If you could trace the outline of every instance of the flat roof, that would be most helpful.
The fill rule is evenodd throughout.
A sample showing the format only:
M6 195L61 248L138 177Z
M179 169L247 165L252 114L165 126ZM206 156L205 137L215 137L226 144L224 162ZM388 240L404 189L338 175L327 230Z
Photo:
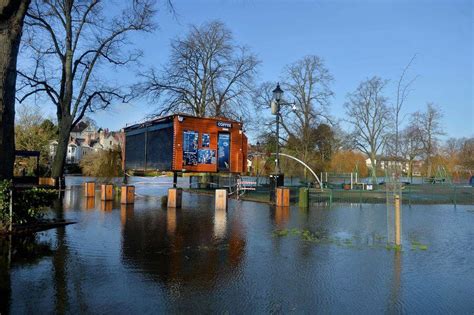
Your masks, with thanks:
M222 121L234 123L242 125L242 123L238 121L231 119L223 117L199 117L184 113L176 113L178 114L173 114L156 118L140 123L135 124L124 128L122 129L125 131L142 128L150 126L161 123L166 122L173 121L174 117L179 116L197 119L213 120L218 121Z

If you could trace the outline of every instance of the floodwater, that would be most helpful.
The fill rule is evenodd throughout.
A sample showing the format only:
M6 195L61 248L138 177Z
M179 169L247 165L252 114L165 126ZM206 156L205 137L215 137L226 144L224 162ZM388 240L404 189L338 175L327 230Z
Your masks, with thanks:
M87 200L80 186L69 186L62 201L56 204L50 215L76 221L76 224L39 233L32 237L0 240L0 313L154 313L158 312L217 313L399 313L403 312L432 313L474 313L474 206L431 205L403 206L402 252L386 248L387 225L385 205L369 205L333 204L332 208L314 204L308 211L297 208L276 208L265 204L231 200L228 211L214 211L212 196L183 193L183 210L161 208L160 198L166 191L171 179L152 179L134 178L138 196L135 205L121 206L118 202L102 203L99 197ZM78 184L83 179L69 178L68 185Z

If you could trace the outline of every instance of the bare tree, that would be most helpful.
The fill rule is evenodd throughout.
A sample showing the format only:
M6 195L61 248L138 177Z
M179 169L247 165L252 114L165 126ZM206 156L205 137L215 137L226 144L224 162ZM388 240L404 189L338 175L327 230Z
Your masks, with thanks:
M136 60L140 55L140 51L127 49L127 35L134 31L152 31L153 27L154 4L152 0L131 0L122 8L113 8L114 15L103 11L108 7L103 0L34 0L29 9L25 23L31 35L24 44L31 57L32 64L26 64L18 73L22 79L20 102L33 95L42 95L56 106L59 131L57 153L53 162L52 177L62 176L64 167L67 147L70 131L83 117L86 111L103 110L115 101L127 101L128 93L116 83L109 83L100 73L100 68L107 65L117 67L125 65Z
M400 133L400 143L399 147L400 149L400 153L404 158L408 159L409 167L409 174L411 181L413 177L413 167L415 159L422 154L423 145L421 139L421 132L417 125L413 121Z
M393 141L393 155L398 157L400 153L400 137L399 133L401 122L401 114L402 108L411 90L412 85L419 76L416 76L410 80L407 81L407 73L412 64L416 57L416 53L410 60L403 70L397 82L396 97L394 107L394 125L395 129Z
M171 56L169 61L159 74L153 69L144 75L146 81L143 85L144 89L150 91L153 98L161 101L158 110L157 115L178 111L187 112L200 117L209 116L223 116L233 118L250 115L246 105L253 92L253 82L259 62L256 57L245 47L235 44L231 31L222 22L213 21L197 26L191 26L189 33L182 38L178 38L171 43Z
M420 139L422 143L423 147L422 152L424 156L427 166L427 177L432 177L432 157L436 152L438 145L440 136L445 134L442 129L441 120L443 115L439 107L436 106L432 103L428 103L425 112L418 111L414 113L412 118L414 123L419 129L420 135Z
M349 100L345 105L347 120L354 127L352 135L355 147L360 150L368 156L371 162L372 174L372 181L376 183L376 158L378 153L384 144L391 126L391 121L390 116L391 112L387 104L387 99L383 94L383 90L388 82L378 77L372 77L372 78L362 82L356 90L348 96Z
M17 59L22 33L24 18L31 0L0 0L0 179L12 179L15 154L14 128L15 116L16 73Z
M284 68L282 87L285 92L285 97L292 102L282 101L280 111L280 122L284 131L280 140L287 140L288 149L292 151L305 162L309 162L317 151L319 157L326 156L322 160L326 160L328 154L321 152L327 149L322 150L322 137L329 135L333 138L333 132L326 123L332 124L332 119L328 113L328 109L333 93L330 87L333 78L320 56L308 55ZM276 84L272 82L263 83L253 101L260 110L269 110L272 97L272 92ZM273 119L266 123L267 127L273 124ZM327 148L327 142L323 146Z
M468 170L474 170L474 137L464 139L459 152L460 162L463 167Z

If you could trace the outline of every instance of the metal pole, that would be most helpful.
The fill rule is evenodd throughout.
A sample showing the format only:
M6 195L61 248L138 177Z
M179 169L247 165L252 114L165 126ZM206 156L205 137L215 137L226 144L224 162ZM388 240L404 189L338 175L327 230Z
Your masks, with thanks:
M10 233L12 232L13 218L13 189L10 189L9 204L9 218L10 216L9 229Z
M277 101L277 106L278 106L277 110L276 119L276 161L275 159L276 167L276 173L279 174L280 174L279 155L280 148L279 147L279 123L280 107L280 103L281 102Z
M400 211L400 199L399 195L395 195L395 243L397 246L401 245L401 238Z

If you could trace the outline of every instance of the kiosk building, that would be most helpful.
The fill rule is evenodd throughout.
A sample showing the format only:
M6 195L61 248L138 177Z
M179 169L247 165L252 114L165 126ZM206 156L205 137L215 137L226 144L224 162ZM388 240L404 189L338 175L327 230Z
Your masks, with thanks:
M242 173L247 170L247 138L243 131L241 122L223 118L204 118L183 114L174 114L124 128L125 136L125 146L124 169L144 171L154 170L180 172L201 172L212 173L219 172Z

